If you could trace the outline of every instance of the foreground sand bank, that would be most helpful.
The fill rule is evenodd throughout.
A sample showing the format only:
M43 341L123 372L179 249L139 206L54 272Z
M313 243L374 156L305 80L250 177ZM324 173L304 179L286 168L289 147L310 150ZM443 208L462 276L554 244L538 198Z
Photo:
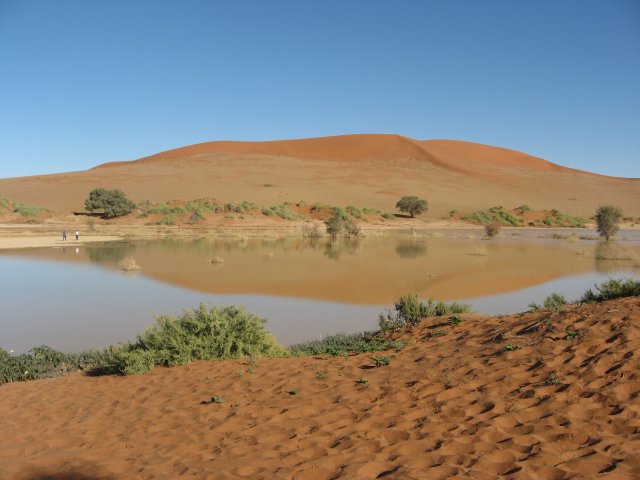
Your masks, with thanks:
M19 480L40 478L143 479L340 479L509 478L546 479L604 478L629 479L640 477L640 387L638 351L640 344L640 298L634 297L595 305L569 306L565 312L553 314L545 310L495 319L465 314L463 323L452 327L440 319L427 319L417 327L396 336L412 343L401 350L374 354L393 356L389 366L374 369L369 354L324 358L258 359L254 366L245 360L200 362L132 377L78 375L0 386L0 477ZM201 404L214 395L224 398L224 403ZM518 350L506 351L509 344Z

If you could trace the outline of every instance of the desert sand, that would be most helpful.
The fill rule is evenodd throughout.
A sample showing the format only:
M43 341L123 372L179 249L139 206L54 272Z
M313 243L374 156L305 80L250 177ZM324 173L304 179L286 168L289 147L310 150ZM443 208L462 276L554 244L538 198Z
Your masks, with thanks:
M546 310L497 318L463 315L464 322L452 327L441 319L427 319L412 329L394 335L412 343L400 350L375 354L393 356L390 365L374 369L369 354L324 358L320 357L219 361L203 361L175 368L158 368L145 375L93 377L79 373L57 378L0 386L0 479L239 479L413 479L468 478L561 479L600 478L631 479L640 478L640 387L638 353L640 345L640 299L636 297L592 305L568 306L564 312L552 313ZM214 395L224 398L224 403L202 404ZM507 352L507 343L521 348ZM567 332L580 332L571 340Z
M66 241L62 240L60 236L12 236L8 237L0 236L0 250L46 247L75 247L90 243L103 242L122 240L122 237L114 236L89 236L81 235L79 240L75 240L74 232L68 232Z
M268 206L288 201L374 208L386 212L396 212L395 205L401 195L416 195L428 200L430 206L425 218L440 219L454 209L465 214L499 205L509 209L526 203L534 210L557 209L590 218L599 204L610 203L621 207L627 216L640 217L640 179L614 178L567 168L517 151L462 141L446 140L419 141L397 135L344 135L309 139L263 142L211 142L175 149L133 161L104 164L86 171L17 178L0 179L0 194L13 199L51 209L58 213L84 210L84 201L91 190L97 187L122 189L135 202L147 199L154 202L212 197L221 202L241 202L245 200Z

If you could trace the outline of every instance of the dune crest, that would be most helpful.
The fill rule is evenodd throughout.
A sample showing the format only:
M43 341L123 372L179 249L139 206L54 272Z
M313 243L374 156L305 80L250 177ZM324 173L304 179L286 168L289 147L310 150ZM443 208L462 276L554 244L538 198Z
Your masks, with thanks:
M156 202L207 197L224 202L253 202L266 207L288 202L323 203L340 206L352 205L393 213L400 195L417 195L430 201L426 218L440 219L454 209L466 215L498 205L511 208L527 203L534 210L558 210L590 218L598 205L611 203L622 208L627 216L640 217L640 179L609 177L572 169L514 150L454 140L416 140L393 134L357 134L304 139L254 142L217 141L186 146L131 161L106 163L85 171L17 178L0 179L0 191L3 196L61 212L82 211L89 191L97 187L121 189L136 202L147 199Z

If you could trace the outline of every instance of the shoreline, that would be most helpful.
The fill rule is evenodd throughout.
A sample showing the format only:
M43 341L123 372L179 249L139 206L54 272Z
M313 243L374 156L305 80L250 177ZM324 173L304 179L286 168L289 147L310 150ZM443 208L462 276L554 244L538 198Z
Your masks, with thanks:
M119 224L80 228L80 239L76 242L73 232L79 225L71 225L66 241L61 240L61 224L24 224L18 223L0 224L0 250L52 247L77 246L92 243L173 237L196 238L206 237L217 238L258 238L303 237L303 227L313 225L322 225L322 222L297 222L272 224L253 222L242 224L208 226L171 226ZM426 231L442 232L451 231L470 231L484 232L484 226L460 222L430 221L404 222L392 225L370 224L364 223L360 225L363 236L371 236L401 234L412 232L422 234ZM504 227L503 232L540 231L580 231L597 236L593 225L584 228L566 227ZM619 233L639 231L640 226L624 226Z

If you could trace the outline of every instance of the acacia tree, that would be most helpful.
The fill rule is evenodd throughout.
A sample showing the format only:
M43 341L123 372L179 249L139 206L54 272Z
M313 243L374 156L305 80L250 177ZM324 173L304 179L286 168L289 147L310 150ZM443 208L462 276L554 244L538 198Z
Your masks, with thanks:
M85 209L90 212L102 211L103 218L113 218L125 215L131 212L135 207L134 202L127 198L123 192L119 190L107 190L103 188L96 188L90 192L89 196L85 202Z
M608 241L618 232L619 228L618 224L622 216L622 212L620 208L609 205L604 205L597 208L595 219L598 233Z
M409 213L412 218L416 217L414 216L425 212L428 208L428 202L415 196L404 196L397 202L396 207L402 212Z

